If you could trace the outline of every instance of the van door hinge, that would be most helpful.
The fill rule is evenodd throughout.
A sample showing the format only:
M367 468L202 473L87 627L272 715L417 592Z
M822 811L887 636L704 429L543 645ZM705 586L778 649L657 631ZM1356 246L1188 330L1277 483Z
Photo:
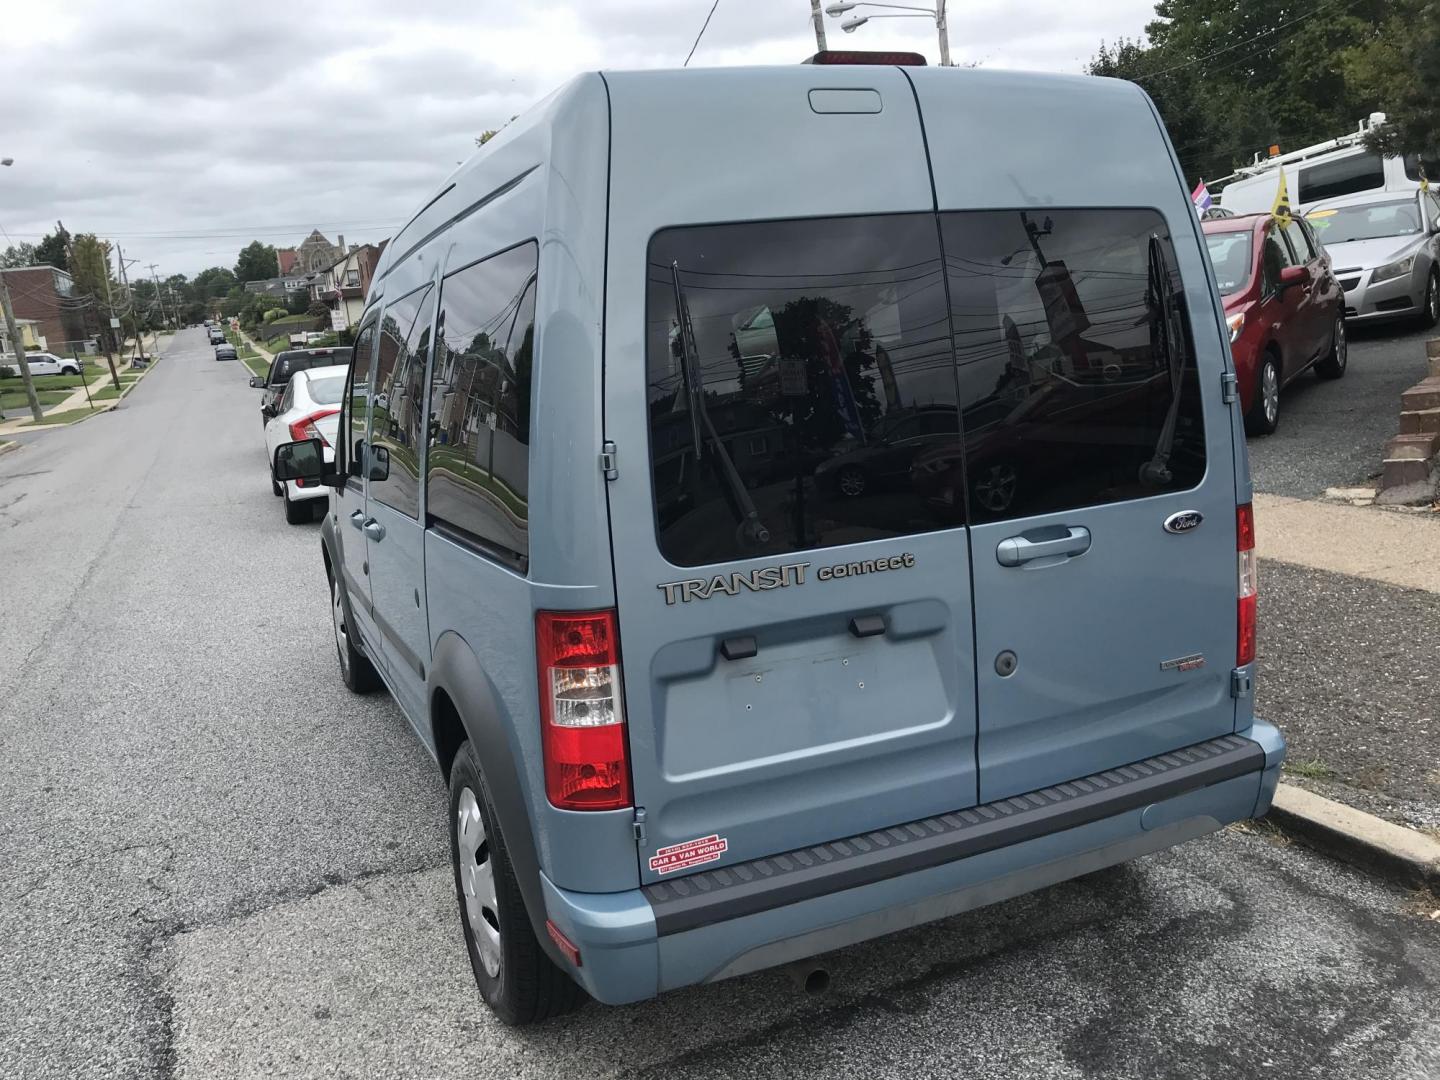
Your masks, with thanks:
M643 843L647 841L646 822L646 812L644 807L636 807L634 811L633 822L633 829L634 837L637 843Z
M1231 689L1231 697L1239 699L1246 699L1251 697L1253 688L1253 679L1251 671L1245 668L1237 668L1232 670Z
M604 477L608 481L613 481L618 477L617 458L617 448L615 442L611 440L605 440L602 444L602 449L600 455L600 464Z
M1238 398L1238 381L1237 376L1233 373L1225 372L1222 376L1222 398L1225 403L1234 403Z

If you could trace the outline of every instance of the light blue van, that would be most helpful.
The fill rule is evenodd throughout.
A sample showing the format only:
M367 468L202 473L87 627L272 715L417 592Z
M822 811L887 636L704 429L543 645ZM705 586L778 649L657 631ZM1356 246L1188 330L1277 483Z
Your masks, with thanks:
M319 442L282 445L274 474L333 486L321 534L342 673L354 691L387 686L446 774L460 921L482 996L511 1024L554 1016L589 996L614 1004L782 964L980 906L1188 840L1268 810L1285 748L1280 732L1252 715L1255 579L1248 465L1219 296L1175 156L1150 100L1126 82L1000 72L822 63L789 67L586 74L563 87L463 164L388 243L358 329L334 473L324 476Z

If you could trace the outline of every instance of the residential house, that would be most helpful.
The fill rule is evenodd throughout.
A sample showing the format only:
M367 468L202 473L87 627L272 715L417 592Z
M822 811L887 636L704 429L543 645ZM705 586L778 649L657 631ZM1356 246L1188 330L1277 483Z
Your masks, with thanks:
M354 245L348 253L338 258L329 266L310 277L311 298L326 304L330 308L332 329L342 330L353 326L362 314L371 279L387 240L378 245Z
M306 275L284 275L274 278L248 282L244 285L246 293L262 293L285 300L291 292L308 290L308 283Z
M37 345L52 351L62 352L68 350L73 342L78 348L87 336L85 314L88 302L76 296L72 277L66 272L47 265L2 270L11 297L14 314L19 322L31 322Z
M279 274L284 277L296 272L301 272L297 266L298 254L295 248L282 248L276 250Z
M38 333L38 321L31 319L22 319L15 319L20 335L22 346L26 351L42 351L46 349L46 340L40 337ZM14 351L8 335L8 329L4 321L0 319L0 355L13 355Z
M343 235L339 236L339 244L333 244L317 230L313 231L295 250L295 258L288 270L281 264L281 276L289 274L312 274L323 270L332 265L346 253L345 243Z

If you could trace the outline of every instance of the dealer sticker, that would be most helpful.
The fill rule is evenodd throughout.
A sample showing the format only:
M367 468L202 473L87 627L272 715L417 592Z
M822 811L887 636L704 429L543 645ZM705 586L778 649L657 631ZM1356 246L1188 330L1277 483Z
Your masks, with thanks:
M718 860L728 849L728 840L713 833L709 836L659 848L649 860L650 871L663 875Z

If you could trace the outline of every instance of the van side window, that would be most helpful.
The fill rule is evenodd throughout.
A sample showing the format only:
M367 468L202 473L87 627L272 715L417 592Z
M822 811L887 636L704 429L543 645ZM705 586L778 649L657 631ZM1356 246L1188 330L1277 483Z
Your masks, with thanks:
M1304 204L1348 194L1383 188L1385 184L1383 160L1379 154L1361 153L1334 161L1300 167L1296 204Z
M523 568L528 552L528 455L538 247L531 241L450 274L443 280L430 385L430 416L425 470L427 519Z
M1161 214L1147 209L952 212L941 215L964 433L964 470L952 465L943 479L931 479L931 491L969 499L971 522L998 521L1144 497L1197 486L1205 471L1205 442L1196 362L1169 230Z
M379 345L371 399L370 445L387 449L389 457L388 479L370 481L369 496L415 519L419 514L419 437L424 405L423 387L433 311L432 286L428 285L386 305L379 327Z
M648 255L646 366L651 459L660 552L673 564L691 566L887 538L944 528L964 505L943 505L933 514L927 500L938 493L918 480L959 459L959 421L935 218L928 213L681 227L663 230L651 239Z
M374 337L374 323L370 322L360 331L353 348L352 359L343 406L340 428L341 437L345 440L344 450L346 475L357 480L363 479L369 403L370 372Z

